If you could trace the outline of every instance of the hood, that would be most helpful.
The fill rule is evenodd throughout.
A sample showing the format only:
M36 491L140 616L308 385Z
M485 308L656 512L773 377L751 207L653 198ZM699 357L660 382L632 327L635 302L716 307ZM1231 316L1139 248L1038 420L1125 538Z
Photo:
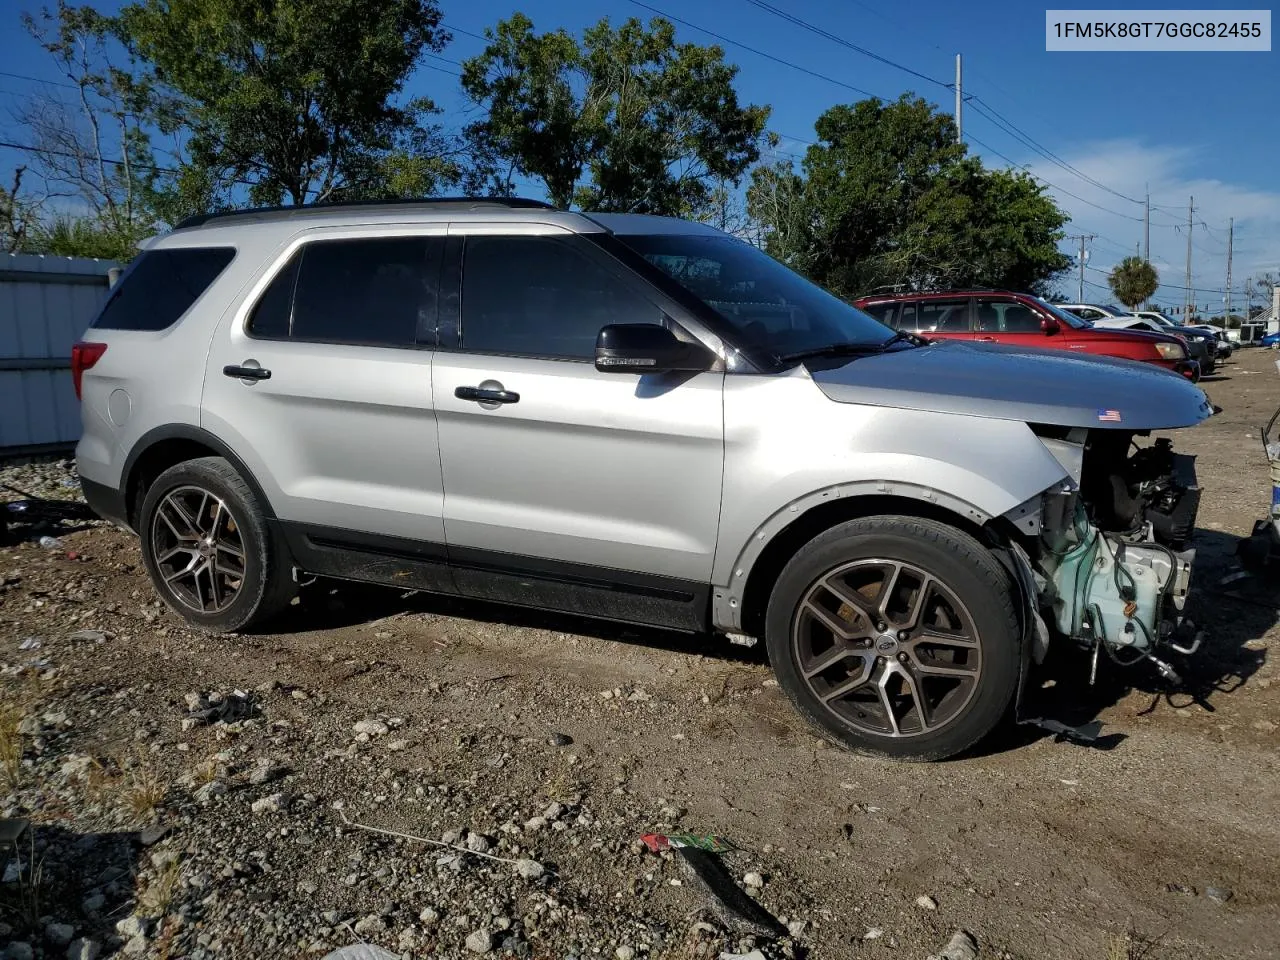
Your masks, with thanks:
M1178 337L1171 332L1160 332L1116 325L1111 325L1111 321L1092 321L1087 328L1095 340L1099 334L1117 341L1131 341L1135 338L1152 342L1178 342Z
M950 341L855 358L815 359L805 363L817 386L833 401L1074 427L1132 430L1168 429L1194 425L1212 416L1213 409L1204 392L1180 375L1134 361L1070 354L1060 351Z

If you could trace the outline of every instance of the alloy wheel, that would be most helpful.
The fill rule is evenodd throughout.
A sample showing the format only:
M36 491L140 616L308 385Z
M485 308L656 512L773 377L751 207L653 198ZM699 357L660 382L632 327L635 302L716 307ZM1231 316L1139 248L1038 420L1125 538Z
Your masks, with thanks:
M843 723L876 737L907 738L935 731L957 718L972 699L982 671L981 650L973 619L953 589L936 576L914 564L884 559L862 559L837 567L817 579L805 592L792 618L791 641L800 677L819 703Z
M169 492L158 504L152 516L150 535L152 554L160 578L172 597L188 609L204 614L218 613L230 606L239 594L245 575L245 546L239 527L223 499L199 486L184 485Z

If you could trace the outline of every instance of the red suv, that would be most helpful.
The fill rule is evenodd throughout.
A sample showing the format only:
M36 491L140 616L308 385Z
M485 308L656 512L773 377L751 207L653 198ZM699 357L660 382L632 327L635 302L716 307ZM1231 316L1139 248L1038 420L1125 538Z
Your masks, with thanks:
M1194 382L1200 378L1199 364L1189 359L1185 344L1175 336L1148 332L1099 328L1034 296L1004 291L960 291L862 297L853 304L892 328L932 339L955 339L1031 347L1063 349L1151 363L1179 373Z

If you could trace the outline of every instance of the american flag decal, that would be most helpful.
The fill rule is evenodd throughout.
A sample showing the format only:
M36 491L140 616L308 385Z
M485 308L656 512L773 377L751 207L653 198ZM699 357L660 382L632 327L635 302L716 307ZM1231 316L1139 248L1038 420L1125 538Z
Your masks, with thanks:
M1117 410L1111 409L1097 411L1097 420L1100 422L1113 422L1118 423L1122 421L1121 413Z

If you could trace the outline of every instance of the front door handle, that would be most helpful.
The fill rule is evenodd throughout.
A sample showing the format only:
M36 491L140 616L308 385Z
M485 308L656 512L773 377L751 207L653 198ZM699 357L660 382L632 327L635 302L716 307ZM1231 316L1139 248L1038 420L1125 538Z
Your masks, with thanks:
M223 369L224 375L241 380L266 380L272 376L271 370L263 368L254 361L246 361L246 365L226 365Z
M501 388L494 388L471 386L458 386L454 392L455 397L459 399L476 401L484 403L506 404L519 402L520 397L518 393Z
M976 338L980 342L995 342L996 338L989 336L981 336Z

